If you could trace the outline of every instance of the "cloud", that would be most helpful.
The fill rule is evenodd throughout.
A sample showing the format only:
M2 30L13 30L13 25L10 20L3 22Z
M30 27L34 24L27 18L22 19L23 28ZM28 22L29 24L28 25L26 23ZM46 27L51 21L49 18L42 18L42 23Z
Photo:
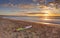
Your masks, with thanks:
M33 0L33 2L36 2L38 0Z
M5 7L15 8L13 7L17 8L28 9L34 8L37 7L32 4L27 5L29 4L15 4L17 5L11 4L1 4L0 6Z
M13 7L15 5L11 4L1 4L0 6L5 7Z

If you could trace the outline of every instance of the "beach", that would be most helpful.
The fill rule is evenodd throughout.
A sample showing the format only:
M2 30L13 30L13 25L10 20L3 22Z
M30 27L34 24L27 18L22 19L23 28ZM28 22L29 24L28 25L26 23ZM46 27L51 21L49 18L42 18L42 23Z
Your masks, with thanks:
M39 23L29 22L25 21L17 20L8 19L0 18L0 38L60 38L60 25L50 24L43 24ZM14 30L18 28L23 28L27 26L33 26L31 28L19 31Z

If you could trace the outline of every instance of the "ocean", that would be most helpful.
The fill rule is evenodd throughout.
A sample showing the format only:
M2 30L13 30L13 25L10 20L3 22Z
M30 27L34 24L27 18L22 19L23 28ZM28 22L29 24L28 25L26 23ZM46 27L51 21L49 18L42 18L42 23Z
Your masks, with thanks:
M0 16L3 18L15 20L19 20L32 22L43 22L55 24L60 24L60 16L47 16L49 17L43 16L45 17L39 16Z

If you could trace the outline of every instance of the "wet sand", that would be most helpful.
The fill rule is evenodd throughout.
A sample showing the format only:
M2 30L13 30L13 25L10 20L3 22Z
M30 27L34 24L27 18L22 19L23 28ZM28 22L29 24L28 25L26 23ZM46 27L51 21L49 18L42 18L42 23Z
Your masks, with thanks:
M60 25L50 24L46 24L48 25L44 24L38 23L29 22L18 20L13 20L0 18L0 38L60 38ZM15 29L22 27L26 27L27 26L32 26L32 28L20 31L15 31Z

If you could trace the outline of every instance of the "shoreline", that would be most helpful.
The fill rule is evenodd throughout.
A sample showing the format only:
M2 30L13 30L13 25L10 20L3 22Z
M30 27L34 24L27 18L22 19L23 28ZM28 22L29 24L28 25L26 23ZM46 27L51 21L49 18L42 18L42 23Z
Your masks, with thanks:
M39 22L33 22L21 20L16 20L7 18L8 20L20 22L18 21L22 22L31 23L41 24L50 25L60 25L60 24L55 24L51 23ZM6 19L6 18L5 17L5 19Z
M47 25L52 26L50 25L54 26L58 26L56 25L60 26L60 24L54 24L50 23L40 22L32 22L21 20L15 20L6 18L2 18L4 19L17 22L22 22L34 24L40 24L45 25L49 26Z

